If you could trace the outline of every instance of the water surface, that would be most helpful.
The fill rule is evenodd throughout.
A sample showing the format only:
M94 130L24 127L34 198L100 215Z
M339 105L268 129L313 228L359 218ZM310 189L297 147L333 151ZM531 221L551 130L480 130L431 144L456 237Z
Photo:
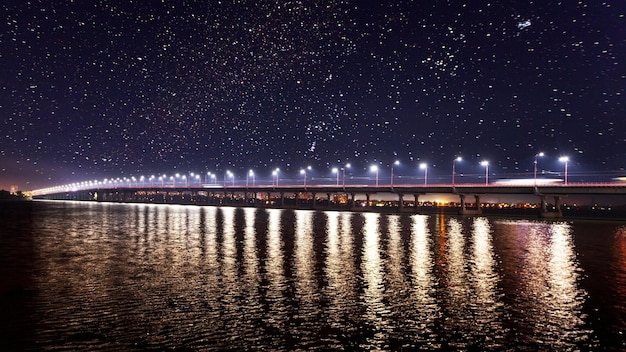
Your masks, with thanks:
M4 349L59 350L331 350L589 350L626 348L626 224L617 222L514 220L500 218L410 215L243 208L65 202L0 203L0 262L2 309L1 328Z

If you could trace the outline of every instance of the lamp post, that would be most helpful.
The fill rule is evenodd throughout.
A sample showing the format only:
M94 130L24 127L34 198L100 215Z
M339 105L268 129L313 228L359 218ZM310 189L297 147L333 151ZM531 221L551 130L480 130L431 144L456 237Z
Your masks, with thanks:
M563 156L559 158L559 161L564 163L565 167L564 174L564 184L567 185L568 183L568 165L569 159L567 156Z
M536 154L535 153L534 162L534 174L533 172L534 185L537 186L537 171L538 157L543 157L545 153L541 152Z
M481 165L485 167L485 185L488 185L489 166L489 162L487 161L483 161L482 160Z
M376 165L372 165L370 168L371 173L372 172L375 172L375 186L378 187L378 167Z
M352 164L348 163L342 168L342 184L344 188L345 186L345 171L346 169L351 167L351 165Z
M419 167L424 170L424 185L427 185L427 178L428 172L427 174L428 169L428 165L425 163L421 163Z
M459 156L453 160L452 173L452 185L454 188L455 182L455 175L456 173L455 168L456 162L458 162L462 161L462 158Z
M306 180L307 182L306 170L311 170L311 166L306 167L308 168L304 168L300 170L300 175L301 173L304 177L303 178L303 184L306 189Z
M272 173L273 177L272 180L272 184L276 186L278 186L279 180L279 168L276 168ZM274 182L274 176L275 178L275 185Z
M252 183L253 187L255 185L254 174L253 170L249 170L249 171L246 177L246 187L248 187L248 186L249 180L248 182L249 177L252 177Z
M339 186L339 171L337 167L336 167L332 169L332 171L335 175L336 173L336 186Z
M399 161L397 159L395 162L391 164L391 173L390 182L390 186L393 187L393 168L394 170L393 166L395 165L399 165Z
M231 171L227 170L224 176L224 187L228 186L227 185L227 179L229 176L232 180L232 186L234 186L234 175Z

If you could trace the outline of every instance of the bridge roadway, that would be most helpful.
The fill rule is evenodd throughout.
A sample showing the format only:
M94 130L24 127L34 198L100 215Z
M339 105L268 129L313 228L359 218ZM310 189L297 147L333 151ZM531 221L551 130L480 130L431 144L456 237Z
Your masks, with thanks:
M356 185L332 185L328 184L298 185L256 185L252 186L238 185L198 185L194 186L150 185L121 186L117 185L101 185L72 190L57 190L36 195L41 199L86 200L110 202L126 202L227 205L269 206L296 208L319 208L318 194L326 195L324 202L328 208L338 209L365 210L371 209L372 195L384 193L397 195L397 211L402 212L419 212L418 202L420 195L431 194L454 194L459 196L459 214L478 214L482 213L480 197L484 195L537 195L540 199L540 217L561 217L561 197L572 195L609 195L626 196L626 182L612 182L610 183L579 183L539 185L529 184L520 185L486 184L438 184ZM356 195L366 195L365 207L356 207ZM408 194L414 196L413 207L405 207L405 198ZM331 195L344 195L344 201L331 200ZM548 209L548 196L554 199L553 210ZM465 202L468 196L474 196L474 202ZM294 197L285 197L290 194Z

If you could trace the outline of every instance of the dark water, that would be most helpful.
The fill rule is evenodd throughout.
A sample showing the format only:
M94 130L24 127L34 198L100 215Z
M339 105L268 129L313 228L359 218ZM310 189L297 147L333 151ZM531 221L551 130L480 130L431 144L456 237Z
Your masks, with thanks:
M506 350L515 351L620 350L626 348L626 223L609 222L512 220L491 218L306 211L220 207L134 205L58 202L33 202L25 203L0 203L0 266L1 350L110 350L342 350Z

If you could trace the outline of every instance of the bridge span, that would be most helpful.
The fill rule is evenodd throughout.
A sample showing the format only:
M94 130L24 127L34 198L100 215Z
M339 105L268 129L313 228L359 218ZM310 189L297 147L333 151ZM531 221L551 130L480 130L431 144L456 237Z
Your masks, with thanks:
M372 210L372 206L381 199L382 193L396 197L394 202L396 212L420 212L419 197L428 194L450 194L458 196L458 213L470 215L482 213L481 197L487 195L532 195L539 198L539 217L562 217L562 198L571 195L611 195L624 196L626 205L626 182L613 182L611 183L578 183L539 185L467 184L427 184L371 185L258 185L250 186L206 185L188 186L138 185L133 186L105 185L89 186L78 189L67 189L52 188L33 192L33 198L56 200L76 200L106 202L128 202L172 204L225 205L313 209L328 209L362 211ZM357 202L357 196L366 197L364 202Z

